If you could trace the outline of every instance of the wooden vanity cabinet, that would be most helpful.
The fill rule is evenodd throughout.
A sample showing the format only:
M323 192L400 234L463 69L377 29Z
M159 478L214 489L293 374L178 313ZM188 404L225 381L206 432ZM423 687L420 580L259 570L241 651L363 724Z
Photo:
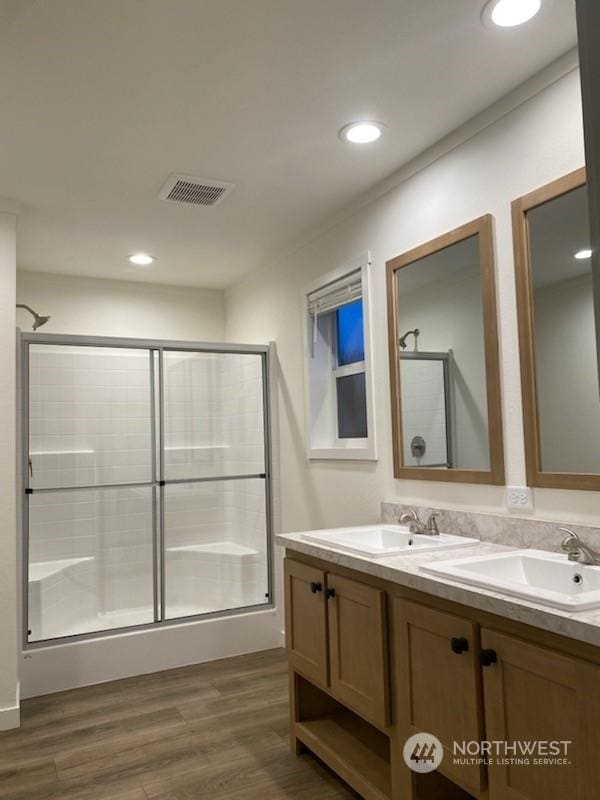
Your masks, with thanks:
M497 762L489 766L490 797L495 800L593 800L600 797L600 667L596 665L496 631L482 629L482 647L493 662L482 669L485 701L486 735L489 740L508 741L570 741L566 755L569 765L505 766Z
M325 598L325 572L315 567L290 559L286 559L284 572L285 589L286 643L289 665L321 688L327 688L329 680L327 624Z
M285 561L287 644L290 665L292 742L296 750L306 745L368 800L600 800L600 648L336 566L331 572L326 562L301 556ZM566 758L570 763L516 765L502 760L503 753L492 752L489 765L469 762L479 754L472 750L461 763L453 764L454 742L571 742L566 752L548 753L547 758ZM444 761L435 773L417 776L404 764L403 749L407 738L418 731L434 734L444 744ZM388 635L391 659L388 671Z
M385 591L331 573L327 575L330 673L330 690L338 700L357 712L380 728L386 728L389 722L389 688L386 598Z
M485 788L486 779L484 767L476 765L453 765L453 742L458 741L481 741L484 732L478 626L470 620L413 602L396 598L394 604L397 702L399 731L398 736L403 741L415 733L426 732L435 735L443 744L445 752L440 772L467 790L477 792Z
M328 691L343 704L379 728L385 729L389 721L389 693L386 594L381 590L364 583L346 578L331 572L325 572L303 563L289 558L285 561L286 606L286 640L290 664L294 670Z

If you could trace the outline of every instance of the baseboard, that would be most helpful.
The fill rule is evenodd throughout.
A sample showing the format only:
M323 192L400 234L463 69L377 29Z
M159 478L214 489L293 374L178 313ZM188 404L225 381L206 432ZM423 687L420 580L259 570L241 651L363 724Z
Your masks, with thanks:
M10 707L0 708L0 731L6 731L20 727L20 688L18 684L17 687L15 701L15 705Z

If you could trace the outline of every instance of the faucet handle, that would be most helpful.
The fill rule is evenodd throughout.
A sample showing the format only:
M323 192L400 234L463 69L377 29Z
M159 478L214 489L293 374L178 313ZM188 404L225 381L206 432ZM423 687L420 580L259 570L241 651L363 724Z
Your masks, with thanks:
M581 543L578 535L571 529L567 527L559 527L558 530L562 532L568 534L561 543L561 549L567 552L571 552L575 549L577 549Z
M429 516L427 520L426 526L429 533L435 535L439 534L439 530L437 522L437 519L439 515L437 512L432 512Z
M572 542L575 538L579 542L579 537L574 531L569 528L560 527L558 530L562 533L566 533L567 534L563 540L563 544L566 542Z
M409 508L406 512L402 513L399 519L400 524L404 524L411 521L416 523L420 522L416 511L411 508Z

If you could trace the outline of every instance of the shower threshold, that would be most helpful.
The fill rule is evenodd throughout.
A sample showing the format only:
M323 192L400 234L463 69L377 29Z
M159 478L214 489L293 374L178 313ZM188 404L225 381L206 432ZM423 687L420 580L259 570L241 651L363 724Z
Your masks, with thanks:
M154 620L153 606L144 607L94 615L72 624L61 625L60 629L54 628L44 628L40 631L34 631L35 636L29 641L49 641L62 638L102 632L113 633L120 629L124 629L151 624ZM166 621L188 618L217 613L226 609L212 607L186 606L169 606Z

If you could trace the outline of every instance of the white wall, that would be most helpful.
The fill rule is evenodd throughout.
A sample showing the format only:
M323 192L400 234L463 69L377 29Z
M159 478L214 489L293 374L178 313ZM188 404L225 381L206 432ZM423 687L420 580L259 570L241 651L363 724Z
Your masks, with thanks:
M600 437L600 403L598 387L592 276L588 274L535 289L534 304L536 367L542 460L544 470L560 472L600 472L600 451L597 445Z
M5 213L0 206L0 417L2 424L0 431L0 507L2 511L0 526L0 730L18 725L19 719L18 703L17 644L18 631L16 517L16 465L15 438L16 422L15 399L15 308L16 238L16 216L11 213Z
M20 271L17 274L17 302L28 304L41 314L50 314L52 318L39 332L197 341L224 341L224 299L221 291L121 281L103 280ZM31 330L31 316L25 310L18 310L17 322L23 330Z
M386 318L385 261L487 212L494 216L506 474L509 485L525 485L525 475L510 201L584 164L579 74L573 70L530 99L405 180L385 194L338 223L286 257L273 262L226 292L227 338L254 341L276 340L281 370L279 389L280 400L282 468L282 528L287 530L372 521L379 517L381 499L503 513L507 511L503 487L460 485L439 482L397 481L393 479ZM377 427L379 461L375 464L306 461L304 447L301 294L302 286L369 249L373 258L373 305ZM600 512L600 494L589 492L535 490L536 515L541 518L585 522L596 521Z

